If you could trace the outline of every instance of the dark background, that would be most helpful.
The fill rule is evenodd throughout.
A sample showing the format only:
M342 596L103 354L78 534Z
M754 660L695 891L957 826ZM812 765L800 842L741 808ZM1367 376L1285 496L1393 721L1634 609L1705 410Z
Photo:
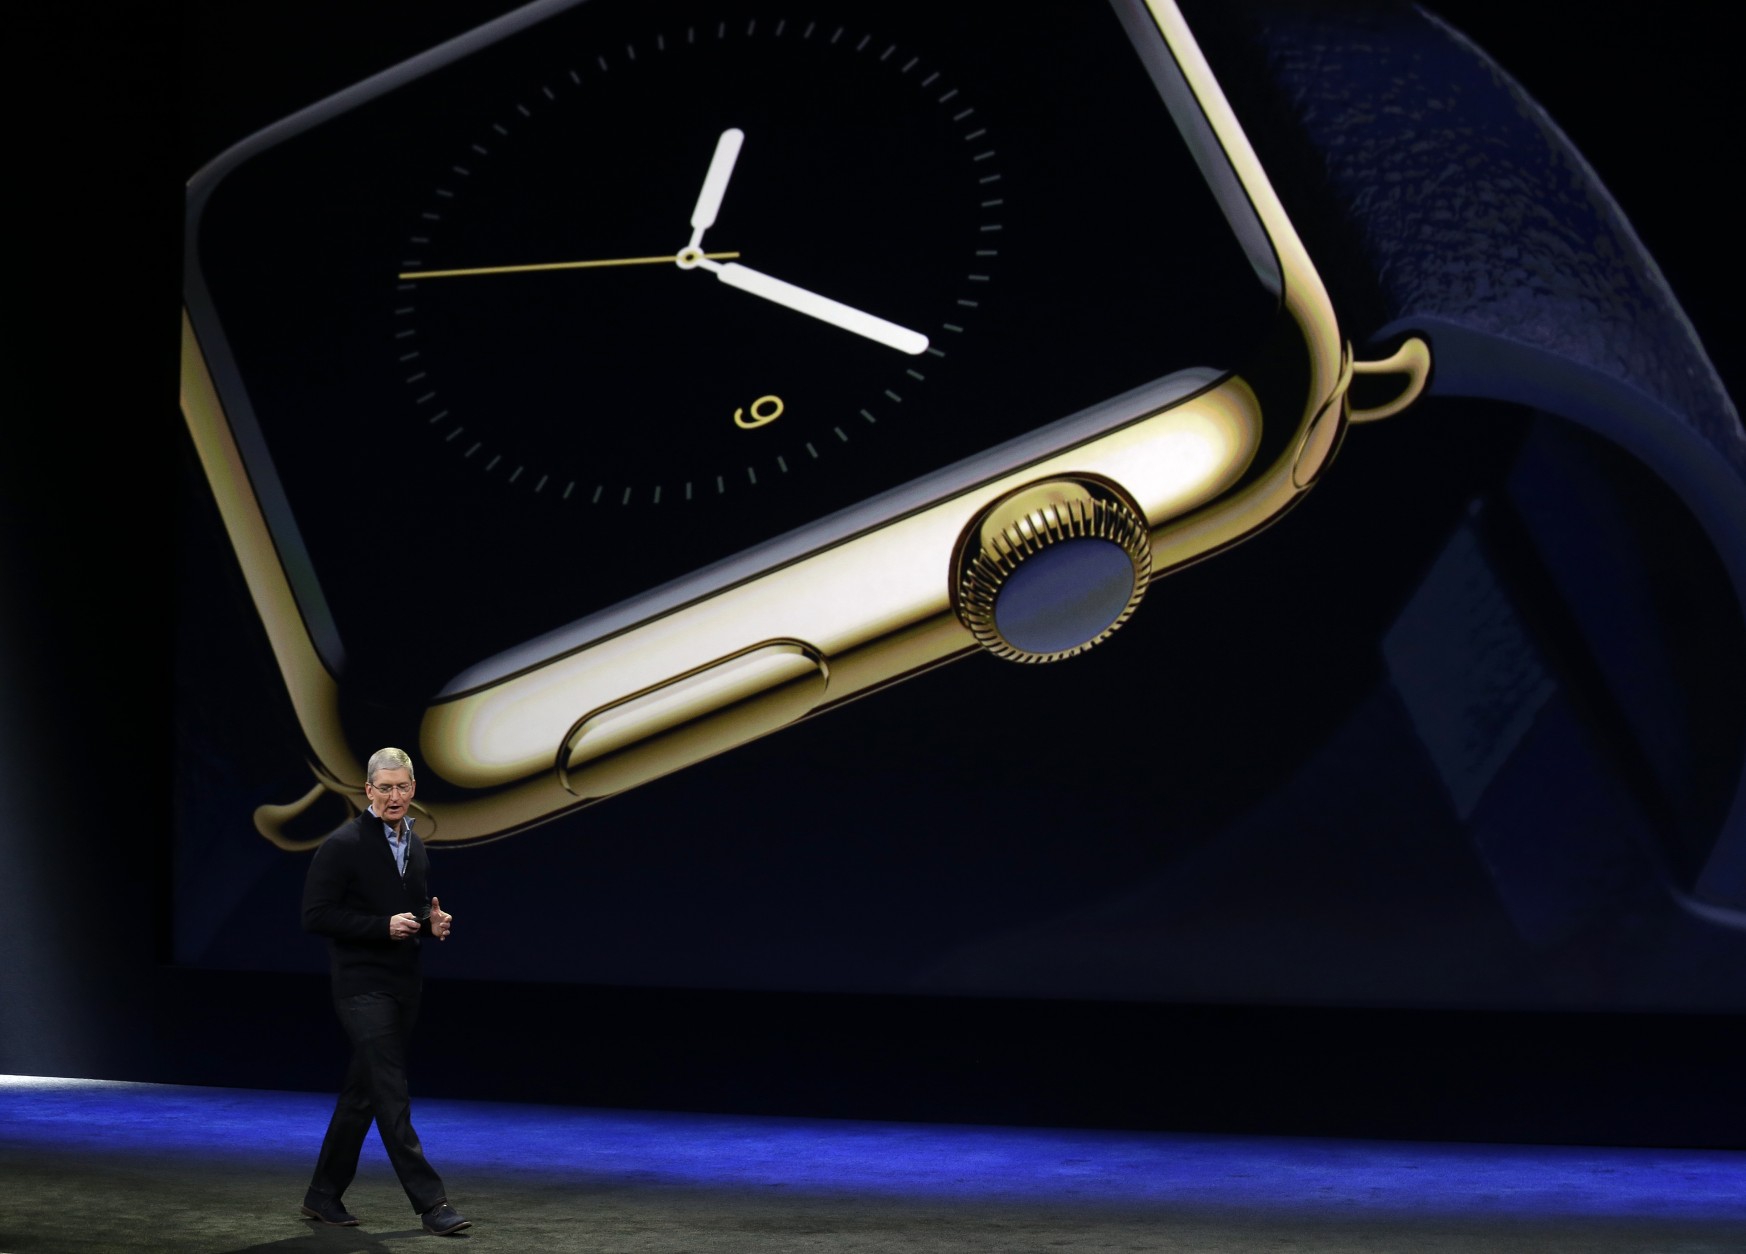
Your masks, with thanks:
M0 1072L326 1089L342 1054L321 975L256 975L179 969L169 962L176 566L185 457L175 399L182 183L193 161L328 92L474 24L498 6L399 2L345 7L305 4L277 16L234 5L98 7L75 28L43 8L20 16L27 65L9 79L12 157L14 313L4 349L10 401L0 532L0 665L6 781L0 804L0 924L5 930ZM1148 1004L589 987L432 980L428 1012L456 1030L419 1055L420 1089L434 1093L707 1109L1411 1136L1739 1145L1746 1087L1733 1064L1746 1040L1740 1015L1578 1013L1335 1006ZM1563 124L1625 206L1738 396L1740 363L1726 309L1738 270L1729 205L1719 190L1736 120L1721 20L1694 13L1653 25L1594 7L1577 30L1502 7L1450 4L1441 9L1519 78Z

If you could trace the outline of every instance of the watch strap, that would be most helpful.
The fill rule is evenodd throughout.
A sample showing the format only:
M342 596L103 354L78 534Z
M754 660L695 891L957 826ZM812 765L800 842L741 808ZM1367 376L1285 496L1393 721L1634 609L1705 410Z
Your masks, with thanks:
M1686 531L1687 556L1719 566L1712 595L1731 601L1728 650L1741 653L1740 607L1746 604L1746 442L1737 413L1683 309L1611 194L1547 113L1474 43L1430 12L1406 4L1260 4L1190 15L1249 134L1362 353L1417 334L1432 346L1431 396L1487 399L1527 407L1600 435L1654 473L1699 525ZM1538 486L1592 497L1591 528L1577 535L1542 494L1514 492L1528 539L1546 556L1545 572L1585 635L1596 676L1667 787L1678 790L1683 756L1732 752L1730 798L1688 904L1746 910L1746 789L1737 744L1711 745L1669 713L1679 688L1649 691L1682 625L1667 618L1642 623L1645 591L1630 595L1631 567L1666 558L1630 484L1586 464L1580 440L1542 446ZM1433 757L1436 719L1427 709L1418 726ZM1445 785L1458 798L1460 771L1444 764Z

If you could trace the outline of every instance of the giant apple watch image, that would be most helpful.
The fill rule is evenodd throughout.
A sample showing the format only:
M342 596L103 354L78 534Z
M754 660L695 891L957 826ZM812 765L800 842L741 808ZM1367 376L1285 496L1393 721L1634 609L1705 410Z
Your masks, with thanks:
M416 742L424 837L523 883L588 883L588 926L637 943L541 953L542 979L1070 996L1365 999L1416 980L1355 955L1323 921L1351 882L1406 941L1438 966L1424 980L1460 1001L1723 1005L1746 916L1742 624L1746 483L1738 418L1655 267L1580 156L1479 49L1419 9L1087 3L1029 23L1002 6L653 6L535 3L299 112L214 159L189 182L183 406L203 485L247 589L304 757L223 821L290 865L360 793L356 764L374 743ZM623 889L653 879L671 893L653 930ZM881 893L922 922L875 943ZM924 903L971 896L980 906L935 918ZM1658 938L1633 959L1621 935Z
M595 2L535 5L244 142L190 184L185 409L232 531L259 548L250 573L308 736L320 789L355 794L349 690L371 675L372 700L417 718L431 840L489 840L625 789L978 647L1046 660L1080 651L1124 620L1152 577L1263 526L1311 481L1337 439L1347 367L1320 287L1253 167L1230 163L1231 124L1208 116L1147 11L1086 5L1049 32L1015 26L998 8L774 20L721 8L660 14ZM392 528L404 537L389 575L434 572L462 612L410 656L369 582L343 579L360 534ZM410 491L332 495L319 465L343 444L383 451ZM1123 124L1082 126L1033 115L1088 60L1112 67L1086 111ZM1106 232L1139 241L1159 233L1197 246L1088 257L1084 241ZM294 844L271 813L262 830Z

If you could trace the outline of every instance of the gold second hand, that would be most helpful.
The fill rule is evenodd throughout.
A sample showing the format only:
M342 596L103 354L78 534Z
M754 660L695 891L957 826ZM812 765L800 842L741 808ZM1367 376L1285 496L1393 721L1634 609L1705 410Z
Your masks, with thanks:
M677 262L677 254L661 256L627 258L456 269L402 272L396 276L400 279L422 279L610 267L635 265L672 264ZM700 254L706 258L720 260L738 258L738 251Z

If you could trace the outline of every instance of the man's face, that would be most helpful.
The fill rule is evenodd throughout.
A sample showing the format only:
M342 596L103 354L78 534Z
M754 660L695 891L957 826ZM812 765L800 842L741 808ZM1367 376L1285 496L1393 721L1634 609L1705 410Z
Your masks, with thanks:
M367 788L375 813L386 822L397 826L408 810L415 786L410 769L402 768L385 769L378 770Z

